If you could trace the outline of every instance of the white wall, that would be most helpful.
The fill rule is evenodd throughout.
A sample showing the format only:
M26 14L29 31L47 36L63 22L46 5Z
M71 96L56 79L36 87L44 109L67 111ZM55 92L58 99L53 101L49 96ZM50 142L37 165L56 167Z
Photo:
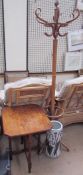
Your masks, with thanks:
M7 71L26 70L26 27L27 9L27 0L4 0L4 12L5 32L6 50L6 69Z

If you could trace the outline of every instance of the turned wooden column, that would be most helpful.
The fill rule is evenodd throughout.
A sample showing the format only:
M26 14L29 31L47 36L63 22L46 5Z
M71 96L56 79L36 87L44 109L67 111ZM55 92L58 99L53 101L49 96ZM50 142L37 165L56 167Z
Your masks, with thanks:
M55 101L55 95L56 81L56 68L57 54L57 42L58 44L57 39L53 39L53 52L52 65L52 81L51 94L51 114L54 115L54 111Z

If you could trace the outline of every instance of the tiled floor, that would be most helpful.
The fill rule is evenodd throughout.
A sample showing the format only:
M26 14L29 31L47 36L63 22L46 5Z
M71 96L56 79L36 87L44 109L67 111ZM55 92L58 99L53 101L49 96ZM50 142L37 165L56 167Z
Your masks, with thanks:
M70 152L67 152L63 150L62 151L61 155L56 159L53 159L46 156L45 153L43 153L39 156L35 153L37 152L32 151L32 171L31 175L83 175L83 124L73 124L75 125L71 125L64 128L64 133L62 141L70 148ZM13 157L12 164L12 175L27 175L28 173L27 163L26 158L24 154L20 154ZM18 147L17 141L15 139L14 143L15 145L13 146Z

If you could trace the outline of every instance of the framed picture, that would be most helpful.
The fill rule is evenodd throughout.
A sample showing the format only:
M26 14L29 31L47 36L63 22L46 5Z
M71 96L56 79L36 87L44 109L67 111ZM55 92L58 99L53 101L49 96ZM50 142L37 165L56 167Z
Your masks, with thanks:
M72 32L68 32L68 51L74 51L83 49L83 29L79 29L81 30L77 30Z
M81 52L67 52L65 58L64 71L70 71L82 69L81 68L82 54Z
M83 9L83 0L77 0L77 10L78 8L81 12Z

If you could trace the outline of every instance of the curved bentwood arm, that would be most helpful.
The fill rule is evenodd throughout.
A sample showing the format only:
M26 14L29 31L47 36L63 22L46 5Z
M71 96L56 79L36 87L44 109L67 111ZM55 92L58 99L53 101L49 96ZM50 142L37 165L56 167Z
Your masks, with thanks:
M72 14L72 19L71 19L68 21L63 23L59 22L60 12L60 10L58 6L59 4L58 0L55 4L54 14L53 18L53 22L49 22L42 18L41 15L41 8L37 8L35 11L36 18L38 22L38 23L42 24L46 27L50 27L52 30L52 32L50 34L46 33L44 33L45 35L49 37L53 36L54 40L55 39L59 36L62 37L67 35L67 33L61 34L60 30L62 27L66 27L72 22L76 20L80 15L80 11L77 9L74 10Z

